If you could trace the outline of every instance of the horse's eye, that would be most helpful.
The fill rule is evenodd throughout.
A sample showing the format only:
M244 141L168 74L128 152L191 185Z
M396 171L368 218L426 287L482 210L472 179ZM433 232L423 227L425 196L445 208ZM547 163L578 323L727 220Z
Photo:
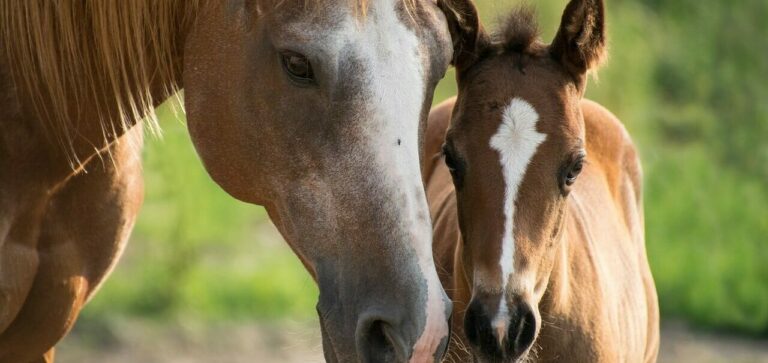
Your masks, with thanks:
M283 68L286 73L293 81L303 85L314 83L314 73L311 65L308 59L303 55L289 51L283 51L280 55Z
M457 164L455 160L452 155L447 148L443 148L443 152L445 163L447 167L452 174L456 171L457 167Z
M563 170L560 183L561 189L565 192L569 192L569 187L573 185L581 172L583 168L584 162L584 155L580 155L568 164Z
M445 163L450 172L455 184L456 188L459 189L461 185L462 179L462 173L463 165L455 156L451 150L447 145L443 145L442 152L444 159Z

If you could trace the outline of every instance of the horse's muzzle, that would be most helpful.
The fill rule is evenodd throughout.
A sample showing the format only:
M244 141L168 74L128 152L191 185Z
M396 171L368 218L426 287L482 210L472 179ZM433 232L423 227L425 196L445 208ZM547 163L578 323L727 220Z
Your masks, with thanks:
M429 323L422 305L417 303L419 299L398 299L393 295L378 298L378 302L371 304L361 303L364 307L360 313L344 316L351 312L341 310L342 304L325 305L331 301L322 299L317 308L322 328L325 357L328 362L400 363L428 363L439 362L447 350L450 335L450 331L442 331ZM438 313L437 319L443 319L447 322L450 317L450 301L442 301L449 308ZM391 297L393 299L385 303L381 301ZM408 301L414 301L417 307ZM346 326L345 322L352 323Z

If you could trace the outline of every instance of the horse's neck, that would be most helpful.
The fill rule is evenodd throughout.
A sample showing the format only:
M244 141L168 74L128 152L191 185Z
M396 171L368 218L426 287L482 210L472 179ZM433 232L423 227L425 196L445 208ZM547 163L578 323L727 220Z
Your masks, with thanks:
M581 188L573 191L568 200L568 208L562 229L561 240L555 244L557 248L546 291L541 304L542 314L552 317L560 317L564 321L573 321L588 320L596 315L600 315L615 307L614 298L622 293L627 282L625 278L632 274L631 254L626 247L627 240L610 208L604 208L611 203L610 199L601 198L598 183L588 183L599 177L584 172Z
M133 1L120 3L119 9L80 6L72 5L71 9L42 6L34 2L25 3L20 9L3 13L3 20L21 18L6 27L0 26L8 50L0 64L10 76L10 81L4 79L3 92L11 92L10 96L1 93L3 103L13 103L18 112L11 116L3 114L3 128L12 128L11 119L21 120L31 136L26 142L33 144L39 149L53 149L45 165L51 166L63 164L71 171L117 139L152 112L180 82L184 39L190 23L188 7L192 2L182 1L163 3ZM46 20L51 17L60 21L60 25ZM27 11L33 16L21 16ZM168 10L171 5L181 8ZM70 11L76 15L70 20ZM162 24L153 27L146 24ZM50 44L59 44L57 49Z
M182 87L183 41L187 31L180 29L177 33L172 35L179 46L170 50L166 60L168 64L159 64L158 56L151 54L143 54L143 60L133 60L133 62L142 62L147 69L166 68L171 71L162 77L153 76L146 82L128 79L121 84L123 89L108 86L108 82L99 82L94 86L97 95L106 95L106 97L98 97L84 105L79 106L79 113L71 115L70 119L76 133L85 136L78 140L73 140L74 146L74 152L78 152L78 158L93 156L95 149L103 149L139 123L144 122L149 123L147 127L151 130L158 126L154 113L154 109L175 93L174 91ZM94 64L94 67L101 67L103 64Z
M41 122L28 102L28 96L15 80L4 47L0 47L0 169L6 172L0 172L0 209L5 213L12 213L11 209L31 203L26 196L35 194L45 194L44 190L73 170L61 154L61 149L57 146L45 124ZM0 230L0 241L3 236Z
M592 185L593 191L581 194L583 201L578 194L568 202L571 207L567 218L546 291L539 305L541 315L544 320L541 333L542 359L546 361L563 354L569 354L576 361L625 361L624 357L642 356L643 344L653 323L648 316L649 307L655 303L655 295L648 297L645 288L649 274L645 265L639 265L640 259L634 244L626 230L620 227L621 219L616 217L614 209L604 207L611 202L605 198L587 199L595 196L597 187Z

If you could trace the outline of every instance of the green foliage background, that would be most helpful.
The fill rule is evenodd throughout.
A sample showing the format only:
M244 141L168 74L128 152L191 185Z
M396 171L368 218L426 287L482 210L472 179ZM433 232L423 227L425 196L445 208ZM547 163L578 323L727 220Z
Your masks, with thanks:
M768 2L763 0L717 1L607 0L610 60L589 87L587 96L605 105L623 120L640 147L645 169L645 206L648 250L664 317L680 317L700 326L763 335L768 334L768 141L768 21ZM184 126L166 105L159 110L165 135L162 139L148 138L144 152L147 199L124 260L83 314L86 324L122 315L165 319L251 319L304 318L313 317L317 288L288 247L265 234L266 215L260 207L243 204L229 197L208 178L192 148ZM544 39L552 39L566 0L537 0ZM491 30L511 2L479 1L481 12ZM441 84L435 96L436 103L456 93L451 73Z

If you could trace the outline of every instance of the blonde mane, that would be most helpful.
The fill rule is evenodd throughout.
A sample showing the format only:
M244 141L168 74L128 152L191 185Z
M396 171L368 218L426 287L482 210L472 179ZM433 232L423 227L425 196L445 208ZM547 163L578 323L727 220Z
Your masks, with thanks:
M94 0L90 1L76 0L26 1L0 0L0 34L17 86L23 87L40 118L45 122L49 132L66 151L73 151L70 116L79 114L78 107L85 102L97 108L104 134L116 135L115 124L127 127L148 115L150 129L158 130L154 115L154 103L149 90L151 85L162 85L166 97L178 91L178 66L173 58L174 51L180 47L175 36L193 18L198 5L198 0L166 0L150 1ZM116 109L119 120L113 119ZM111 109L111 117L106 109Z
M68 154L73 167L81 164L74 152L71 118L79 116L79 105L87 104L97 110L105 139L109 140L144 118L152 132L159 130L154 112L154 104L178 92L181 66L175 56L183 44L179 44L178 33L193 23L202 0L54 0L36 1L0 0L0 48L0 55L7 54L12 74L17 86L22 89L50 134ZM370 0L349 0L360 16L365 16ZM257 5L278 7L286 4L286 0L260 0ZM416 0L402 0L407 9L413 9ZM150 87L161 87L162 95L151 94ZM304 0L306 6L317 0Z

